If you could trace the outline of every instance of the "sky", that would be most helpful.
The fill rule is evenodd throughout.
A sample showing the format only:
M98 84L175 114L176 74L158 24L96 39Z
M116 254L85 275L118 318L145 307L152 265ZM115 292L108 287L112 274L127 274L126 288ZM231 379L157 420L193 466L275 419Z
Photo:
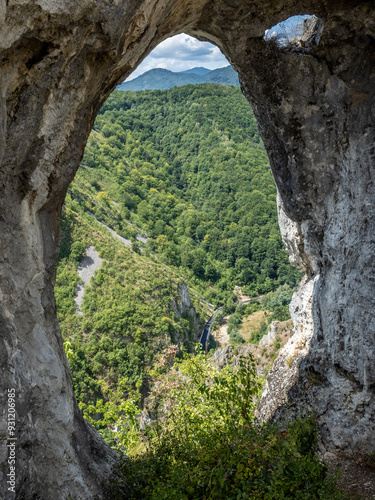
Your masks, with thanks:
M308 18L316 16L306 15L296 15L298 16L293 16L284 21L281 22L271 28L265 32L265 39L268 40L273 39L278 42L279 45L285 45L292 40L301 36L304 26L303 21Z
M127 79L129 81L149 70L155 68L164 68L175 72L182 71L196 67L202 66L209 69L214 69L227 66L229 63L218 47L207 42L201 42L191 36L184 34L180 34L169 38L162 42L153 50ZM284 33L284 38L288 38L289 34L295 34L296 26L300 25L310 15L294 16L277 25L266 31L266 39Z
M182 71L195 67L202 66L209 69L214 69L227 66L229 63L225 57L217 47L207 42L201 42L191 36L184 34L180 34L167 39L161 43L152 51L129 77L126 81L129 81L149 70L155 68L164 68L175 72Z

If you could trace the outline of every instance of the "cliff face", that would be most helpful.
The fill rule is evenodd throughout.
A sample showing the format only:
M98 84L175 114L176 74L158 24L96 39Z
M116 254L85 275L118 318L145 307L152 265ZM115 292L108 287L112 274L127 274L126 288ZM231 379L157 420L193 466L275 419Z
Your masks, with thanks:
M242 89L254 108L279 192L280 219L285 242L293 260L308 274L291 305L297 336L289 342L300 345L290 370L284 367L282 353L271 372L262 405L264 416L270 415L289 398L288 407L314 410L318 417L324 447L353 453L374 451L375 324L374 261L374 79L375 75L374 10L372 2L348 0L272 1L212 0L119 0L111 3L97 0L69 1L19 0L0 3L0 191L0 298L0 353L2 401L6 401L7 389L16 389L17 468L16 472L17 498L68 498L106 497L100 480L108 476L108 449L80 416L72 393L71 379L55 314L53 287L61 205L68 185L77 168L93 121L105 98L160 41L181 31L218 44L239 74ZM281 47L262 39L266 29L300 12L314 13L323 23L318 46L313 39L307 46ZM1 497L14 497L7 484L7 414L3 403L1 407ZM283 375L285 384L282 394L275 394L273 388Z
M183 279L179 288L179 289L180 296L180 300L178 304L174 303L173 302L172 306L176 313L178 317L186 317L186 319L190 319L193 329L191 341L198 342L200 337L202 333L203 327L197 313L198 312L195 308L190 296L188 287ZM180 338L176 338L174 342L183 342L189 339Z

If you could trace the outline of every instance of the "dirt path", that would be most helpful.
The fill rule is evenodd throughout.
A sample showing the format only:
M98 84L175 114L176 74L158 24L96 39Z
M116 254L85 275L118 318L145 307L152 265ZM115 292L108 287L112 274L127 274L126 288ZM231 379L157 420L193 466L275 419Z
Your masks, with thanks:
M86 256L82 260L78 267L77 272L83 282L77 286L75 301L77 305L78 314L82 314L81 306L83 301L84 293L85 288L89 283L96 270L100 268L101 262L103 259L99 258L99 254L93 246L89 246L86 250Z

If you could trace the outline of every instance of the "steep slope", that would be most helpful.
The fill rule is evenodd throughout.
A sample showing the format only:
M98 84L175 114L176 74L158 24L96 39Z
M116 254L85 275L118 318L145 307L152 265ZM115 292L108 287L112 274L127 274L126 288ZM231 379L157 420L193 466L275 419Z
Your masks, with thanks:
M55 291L60 322L70 359L76 396L80 402L93 403L102 393L97 381L103 378L115 387L124 376L134 387L140 384L143 394L148 388L148 370L152 368L155 356L172 343L184 342L188 346L198 340L208 313L207 301L224 304L229 312L234 306L233 285L239 283L252 294L266 293L286 284L293 285L300 275L289 266L277 227L275 189L253 115L238 89L206 84L192 87L134 93L115 92L104 106L97 120L84 155L82 166L69 189L64 208L60 258ZM74 300L80 283L76 268L87 250L98 252L102 261L85 290L80 315Z
M199 339L201 326L205 321L208 311L200 302L196 293L190 294L185 282L163 264L133 251L115 238L103 225L98 223L93 215L85 212L81 206L68 195L65 204L62 222L63 236L55 290L59 320L73 374L73 385L78 402L92 403L102 394L97 380L104 379L114 388L125 377L133 387L139 386L143 392L147 387L147 370L152 367L154 356L172 343L184 343L188 347ZM102 260L85 290L80 315L75 301L79 279L76 269L89 248L98 251Z
M244 92L254 105L280 194L280 212L285 239L294 258L313 279L304 286L305 300L295 304L295 312L304 310L311 349L298 369L303 384L311 368L321 379L318 387L305 385L304 395L291 389L288 407L297 402L315 411L326 447L331 450L371 454L375 451L374 344L374 181L373 137L375 49L373 41L374 10L369 2L330 2L319 0L298 3L325 20L321 40L303 47L280 49L262 39L264 30L298 12L296 2L181 1L45 2L1 2L2 111L1 116L1 297L1 355L2 391L15 387L18 431L17 458L18 497L27 499L44 497L106 498L99 488L105 469L104 446L91 447L90 431L77 412L55 314L53 294L60 209L67 189L77 169L96 113L115 85L143 60L151 48L166 38L184 30L190 35L212 41L222 48L238 70ZM5 498L7 471L6 430L2 426L0 494ZM6 405L2 405L2 422L6 422ZM296 314L296 323L304 318Z

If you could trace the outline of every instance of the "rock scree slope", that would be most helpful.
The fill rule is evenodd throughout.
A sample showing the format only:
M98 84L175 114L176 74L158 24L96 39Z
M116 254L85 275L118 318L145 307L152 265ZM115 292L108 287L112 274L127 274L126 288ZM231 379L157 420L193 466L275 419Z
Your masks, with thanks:
M93 246L89 246L86 250L85 255L81 261L77 270L77 272L83 283L77 285L77 294L75 300L79 313L81 313L81 306L83 302L84 292L85 287L88 285L96 270L100 268L101 263L102 259L100 258L99 254Z

